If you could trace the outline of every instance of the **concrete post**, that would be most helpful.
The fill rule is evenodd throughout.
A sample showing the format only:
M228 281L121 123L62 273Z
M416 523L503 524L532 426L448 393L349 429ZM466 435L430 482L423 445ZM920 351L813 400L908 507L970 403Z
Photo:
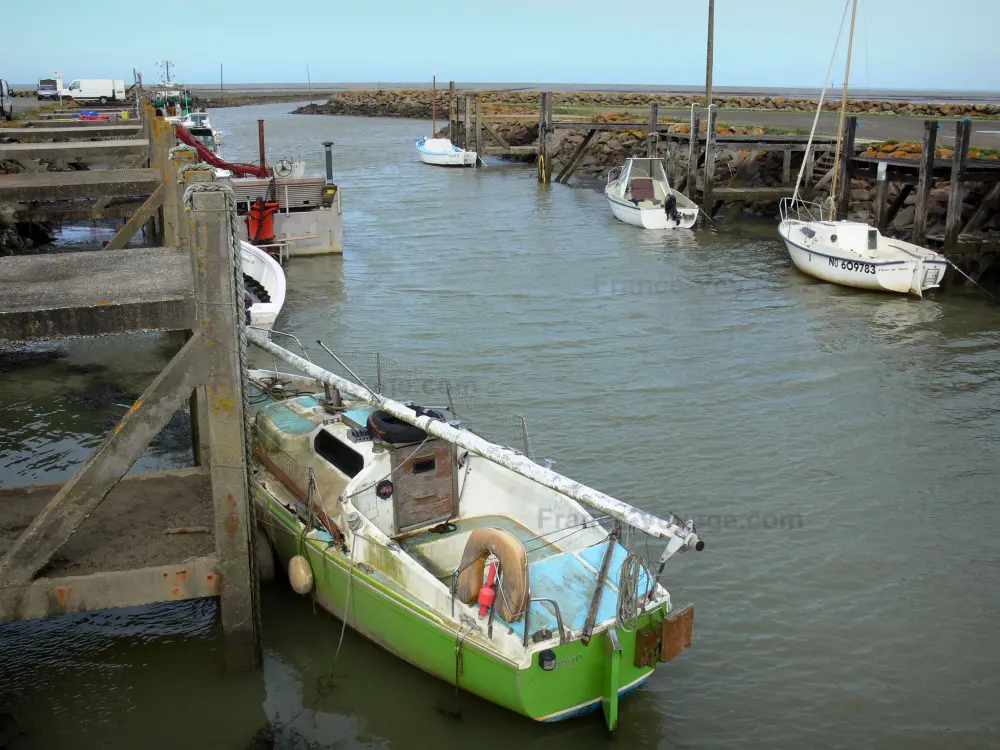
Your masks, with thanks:
M216 555L223 583L220 603L227 666L233 670L257 667L260 659L258 596L250 545L252 512L246 461L244 398L240 330L243 325L243 306L237 296L226 193L221 190L194 193L189 221L191 246L199 273L196 281L199 301L198 314L209 350L208 403L208 426L211 445L212 492L215 517Z

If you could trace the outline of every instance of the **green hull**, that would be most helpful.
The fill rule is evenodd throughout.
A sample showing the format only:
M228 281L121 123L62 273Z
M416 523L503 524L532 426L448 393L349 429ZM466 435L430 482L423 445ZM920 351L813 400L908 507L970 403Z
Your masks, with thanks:
M522 668L507 657L466 639L458 646L463 633L409 597L386 577L366 566L354 565L353 577L349 572L353 562L341 550L322 541L300 538L299 525L287 509L255 485L254 496L266 520L273 549L284 566L296 553L305 555L313 572L314 584L311 595L325 609L386 650L426 672L510 710L539 721L556 721L603 708L610 729L617 726L617 697L641 685L654 668L634 666L636 632L618 632L622 652L613 654L607 632L596 635L587 647L577 639L552 649L556 656L556 668L549 671L540 668L536 654L530 667ZM658 625L666 615L667 605L641 616L636 629Z

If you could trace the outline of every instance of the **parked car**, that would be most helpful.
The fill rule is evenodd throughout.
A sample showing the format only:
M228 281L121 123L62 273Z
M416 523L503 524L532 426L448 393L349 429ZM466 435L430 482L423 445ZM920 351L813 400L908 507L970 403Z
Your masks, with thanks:
M5 119L9 121L13 119L13 94L7 81L0 79L0 119Z
M59 99L59 85L56 79L39 79L36 89L36 97L38 101L55 100Z
M101 105L106 104L110 101L125 101L125 88L123 80L105 79L74 79L68 88L63 90L62 95L81 102L86 101L98 101Z

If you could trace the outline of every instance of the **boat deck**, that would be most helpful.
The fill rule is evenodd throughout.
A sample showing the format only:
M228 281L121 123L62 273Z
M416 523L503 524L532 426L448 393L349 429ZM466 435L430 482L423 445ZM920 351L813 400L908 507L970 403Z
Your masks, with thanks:
M525 546L528 560L529 587L532 597L552 599L558 603L564 626L577 632L583 628L596 587L598 574L609 541L576 551L564 551L511 518L504 516L481 516L454 519L455 530L442 533L427 530L396 540L409 555L450 588L455 568L443 566L434 560L443 558L439 547L464 548L465 541L474 530L482 528L497 528L512 534ZM595 623L611 621L616 617L619 595L618 584L627 550L616 542ZM533 632L540 629L557 630L557 620L549 604L534 604L531 609L530 626ZM638 594L648 591L650 581L644 570L640 574ZM525 624L523 619L515 623L505 623L509 628L523 637Z

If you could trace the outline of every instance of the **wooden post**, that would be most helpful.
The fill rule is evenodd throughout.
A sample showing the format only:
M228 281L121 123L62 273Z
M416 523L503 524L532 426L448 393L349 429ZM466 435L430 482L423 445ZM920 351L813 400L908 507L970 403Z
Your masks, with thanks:
M708 30L707 49L706 95L706 106L711 106L712 102L713 55L714 35L714 0L709 0Z
M233 669L252 668L260 662L258 594L250 544L253 518L246 463L244 391L240 344L243 307L235 297L237 291L233 276L234 259L229 229L230 217L224 191L207 191L194 194L189 219L189 232L199 274L196 282L200 307L198 317L204 321L204 335L208 348L208 423L212 453L211 468L217 559L223 583L220 606L227 666Z
M480 158L477 160L476 167L479 168L482 164L483 151L482 122L481 101L478 95L475 101L475 149Z
M472 99L471 95L465 95L464 100L464 142L462 145L466 150L470 149L472 142L472 128L471 121ZM478 149L478 144L475 145Z
M842 219L846 218L850 200L852 168L850 162L854 155L857 120L857 116L851 116L846 119L842 142L843 151L840 166L840 173L837 177L840 188L838 194L838 201L836 209L836 219Z
M886 231L888 220L888 193L887 166L886 162L879 162L877 173L876 187L873 199L873 222L876 228L881 232Z
M783 151L782 178L782 185L791 185L791 155L792 157L791 147L787 147Z
M700 149L699 138L700 115L696 107L692 104L689 138L688 170L686 195L693 200L696 200L697 171L697 167Z
M921 159L918 182L912 237L912 242L919 245L924 241L926 232L927 214L929 203L929 196L933 183L933 169L935 157L938 122L934 120L925 120Z
M556 177L556 182L566 183L574 171L584 151L589 144L593 137L597 133L597 129L591 129L577 147L569 161Z
M457 136L456 98L455 93L455 82L450 80L449 85L449 138L454 144Z
M803 168L803 175L801 189L806 189L812 181L814 173L815 161L815 149L810 149L804 156L805 162Z
M648 144L647 153L647 157L654 158L656 155L656 145L658 138L658 102L650 102L650 108L649 123L647 135Z
M715 160L716 124L718 112L717 106L713 105L708 108L706 139L705 160L702 208L705 214L711 218L714 214L714 198Z
M893 201L888 210L885 223L887 227L891 223L905 202L907 198L914 188L914 185L907 183L902 185L899 193Z
M965 177L972 124L971 120L964 119L956 122L956 133L951 175L951 181L945 231L945 246L952 245L958 242L961 227Z
M538 182L548 184L551 180L551 167L547 147L547 139L548 127L551 120L552 102L552 92L543 92L541 96L540 107L539 130L538 135L539 140L538 151L539 155L538 164Z

